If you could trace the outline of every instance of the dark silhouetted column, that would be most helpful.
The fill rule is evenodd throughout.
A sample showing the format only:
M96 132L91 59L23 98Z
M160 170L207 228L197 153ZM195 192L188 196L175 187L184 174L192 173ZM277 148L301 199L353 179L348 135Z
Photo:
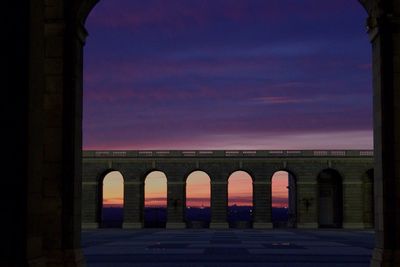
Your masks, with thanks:
M185 191L186 187L184 181L168 181L167 205L167 221L166 228L171 229L179 229L186 228L186 225L184 221L184 213L186 204L185 197ZM173 180L173 177L169 176L168 177L169 180Z
M124 211L123 228L128 229L138 229L143 228L143 220L144 198L144 183L137 181L131 181L127 180L129 181L124 182Z
M318 185L316 180L316 176L308 176L299 174L296 189L297 187L297 228L312 228L310 229L318 228L318 218L317 214L318 198Z
M368 21L369 33L371 38L373 54L373 76L374 98L374 144L375 166L374 170L375 214L376 243L371 262L371 266L400 266L400 2L393 0L374 6L370 12L371 16Z
M82 229L94 229L99 228L100 224L101 195L99 190L101 190L99 183L94 181L87 182L83 182L82 185Z
M218 229L222 229L229 228L227 221L228 196L228 183L225 181L211 181L211 219L210 228Z
M343 188L343 228L348 229L364 229L363 208L363 184L361 179L362 177L362 172L354 168L354 170L349 170L344 173Z
M271 183L266 176L264 176L259 178L261 179L253 182L253 228L260 229L272 228L271 215Z

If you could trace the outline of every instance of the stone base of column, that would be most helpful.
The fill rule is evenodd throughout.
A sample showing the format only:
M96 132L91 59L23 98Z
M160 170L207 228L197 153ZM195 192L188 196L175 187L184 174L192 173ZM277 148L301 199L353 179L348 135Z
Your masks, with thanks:
M86 222L82 223L81 227L83 228L81 229L96 229L100 228L100 227L99 223L84 223Z
M226 222L211 222L210 225L210 229L229 229L229 224Z
M363 223L343 223L343 228L346 229L363 229L365 228L365 224Z
M185 229L186 227L186 223L182 222L167 222L166 227L166 229Z
M374 230L374 224L372 223L364 223L364 229L367 229Z
M73 250L69 250L55 251L57 252L51 251L53 252L48 253L47 260L47 266L58 266L79 267L85 267L86 263L81 249L77 249Z
M123 222L122 227L124 229L142 229L144 226L142 222Z
M318 223L314 222L310 223L297 223L297 228L300 229L318 229L319 226Z
M46 266L46 261L44 257L41 257L36 259L30 260L28 261L27 266L32 267L46 267L47 265ZM0 262L0 266L18 266L16 265L6 264L2 265Z
M253 228L256 229L271 229L273 228L273 224L270 222L253 222Z
M400 250L386 250L379 248L375 248L373 251L371 262L371 267L385 267L400 266Z

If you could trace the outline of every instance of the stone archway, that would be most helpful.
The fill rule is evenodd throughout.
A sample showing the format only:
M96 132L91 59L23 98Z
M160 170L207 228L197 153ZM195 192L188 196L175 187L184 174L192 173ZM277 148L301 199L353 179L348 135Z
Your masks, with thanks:
M231 173L228 178L228 218L228 222L231 228L251 228L253 223L253 212L252 212L254 205L253 184L254 178L248 171L238 170Z
M103 177L101 185L99 186L101 189L101 200L99 204L101 205L100 212L100 227L105 228L121 228L123 221L124 199L124 178L120 172L116 171L110 171Z
M400 142L395 142L400 135L400 127L394 127L400 123L395 118L400 117L397 105L400 101L400 96L394 93L400 89L400 81L395 79L395 73L399 73L400 63L393 56L400 51L400 38L396 34L400 28L400 3L395 0L358 0L367 10L369 16L367 26L371 39L373 54L374 93L374 146L376 163L375 174L375 196L375 214L376 220L381 227L377 229L377 242L371 265L378 266L381 262L390 264L396 260L400 263L400 256L394 252L400 249L400 240L392 233L396 233L396 225L400 225L400 220L393 222L391 215L399 210L400 203L390 201L394 199L398 199L400 194L396 188L400 166L396 161L400 152ZM98 2L94 0L77 0L78 6L83 7L78 9L79 16L74 18L83 23L91 9Z
M271 194L272 198L271 205L272 214L271 215L272 221L274 221L273 211L274 205L274 198L278 198L277 201L279 204L279 198L282 198L278 192L277 196L274 196L274 191L276 191L274 183L275 183L274 179L280 179L282 184L286 187L284 194L282 201L287 202L287 219L279 224L277 222L274 226L284 227L291 228L295 228L297 220L297 195L296 180L296 176L292 172L285 169L275 171L271 178ZM278 189L283 190L282 185ZM282 179L287 180L282 182Z
M200 170L195 170L190 173L186 178L186 190L185 197L186 195L185 204L186 202L185 218L186 224L188 228L208 228L211 220L211 179L209 175L205 172Z
M144 226L146 228L166 228L167 216L167 175L163 172L154 170L149 172L145 177L143 187L144 185L144 206L143 210Z

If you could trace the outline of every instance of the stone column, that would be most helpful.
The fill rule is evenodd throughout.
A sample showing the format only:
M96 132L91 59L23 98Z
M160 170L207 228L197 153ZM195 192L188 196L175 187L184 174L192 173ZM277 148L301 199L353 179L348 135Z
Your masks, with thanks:
M297 227L297 195L296 178L290 173L288 173L288 227L293 228Z
M272 194L271 189L271 181L267 180L267 176L262 176L263 180L258 180L256 179L253 183L253 206L254 204L253 211L253 228L258 229L265 229L272 228L271 215L272 217L271 198Z
M374 198L373 181L373 177L369 178L370 177L364 177L363 182L363 213L364 227L368 229L373 228L374 228Z
M348 229L360 229L364 228L363 215L363 186L362 181L354 180L347 180L347 179L343 181L343 228Z
M375 182L374 186L375 198L375 219L376 243L371 262L371 266L400 266L400 3L396 0L388 1L384 4L378 5L371 5L370 16L368 21L369 33L371 38L373 54L373 76L374 98L374 145L375 165L374 172Z
M211 219L210 228L219 229L226 229L230 227L227 222L228 194L228 185L227 181L211 181Z
M82 229L94 229L99 228L101 219L100 216L101 203L98 202L101 201L101 197L100 192L101 188L99 188L99 182L94 181L84 182L82 184Z
M86 31L82 25L77 22L77 18L75 13L76 3L65 1L46 1L44 5L45 13L44 37L45 41L45 77L46 81L44 98L44 148L42 152L45 156L44 165L49 179L45 186L53 186L53 195L45 196L43 211L45 217L43 231L43 246L49 266L79 266L84 264L84 258L81 250L82 180L82 107L83 63L83 47L86 35Z
M167 221L166 228L171 229L181 229L186 228L186 224L184 221L184 217L186 205L186 183L183 181L168 181L167 185L168 189L167 196ZM167 178L173 180L169 175Z
M95 229L100 227L101 219L102 197L102 187L101 176L108 167L104 164L94 164L87 162L83 163L82 178L82 197L81 201L82 205L82 229Z
M144 183L137 181L131 181L127 180L129 181L124 182L124 212L123 223L122 227L125 229L139 229L143 228L143 220L144 198Z
M312 229L318 228L318 216L317 212L318 208L318 196L317 192L318 190L318 186L316 178L305 179L299 175L297 183L297 228Z

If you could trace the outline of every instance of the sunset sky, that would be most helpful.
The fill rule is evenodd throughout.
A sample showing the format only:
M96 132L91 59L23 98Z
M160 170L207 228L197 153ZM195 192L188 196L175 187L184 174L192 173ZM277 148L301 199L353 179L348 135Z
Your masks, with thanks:
M187 179L186 196L186 207L210 207L210 178L205 172L199 171L195 171L189 175ZM228 178L228 206L252 206L252 192L253 192L251 176L245 172L241 171L236 171ZM145 180L145 207L167 207L167 178L165 174L159 171L154 171L147 176ZM103 181L104 190L103 199L103 205L107 207L119 207L123 205L123 178L121 173L115 171L108 174ZM288 184L288 177L287 173L283 171L279 171L274 174L272 178L272 205L275 207L287 207L288 192L287 188Z
M365 29L366 14L357 1L340 0L332 1L310 0L234 0L146 0L102 0L89 16L86 26L89 32L84 57L84 94L83 149L368 149L372 149L372 104L370 44Z

